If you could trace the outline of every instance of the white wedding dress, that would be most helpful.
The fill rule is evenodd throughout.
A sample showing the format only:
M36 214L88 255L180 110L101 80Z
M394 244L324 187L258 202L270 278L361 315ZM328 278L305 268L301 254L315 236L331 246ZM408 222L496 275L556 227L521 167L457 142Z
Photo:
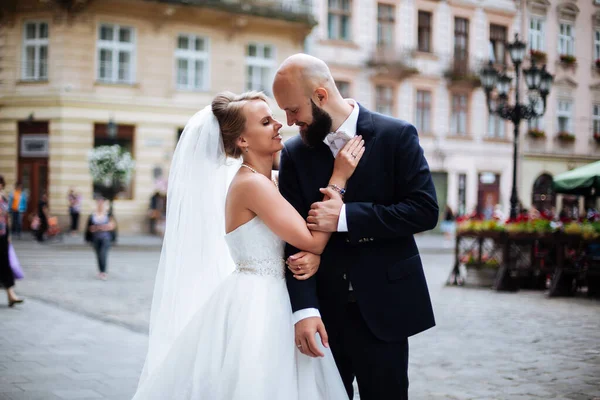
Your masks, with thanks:
M256 216L224 237L236 268L216 289L183 329L164 358L141 383L134 400L330 400L348 399L330 350L323 348L326 357L314 359L301 354L295 346L291 307L285 283L284 243Z

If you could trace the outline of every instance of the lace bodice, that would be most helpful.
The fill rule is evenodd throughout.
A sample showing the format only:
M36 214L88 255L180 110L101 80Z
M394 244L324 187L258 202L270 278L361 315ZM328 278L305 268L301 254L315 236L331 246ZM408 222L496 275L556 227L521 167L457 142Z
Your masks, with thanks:
M284 249L285 243L266 226L263 221L256 217L255 218L237 228L233 231L227 234L225 238L228 245L231 256L236 266L236 273L243 273L284 278L285 269L284 254Z

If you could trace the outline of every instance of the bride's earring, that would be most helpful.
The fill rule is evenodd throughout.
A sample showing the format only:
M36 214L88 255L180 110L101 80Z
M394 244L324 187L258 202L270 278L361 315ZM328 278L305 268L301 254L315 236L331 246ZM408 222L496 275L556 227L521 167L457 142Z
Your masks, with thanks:
M245 147L245 152L248 153L249 151L249 147Z

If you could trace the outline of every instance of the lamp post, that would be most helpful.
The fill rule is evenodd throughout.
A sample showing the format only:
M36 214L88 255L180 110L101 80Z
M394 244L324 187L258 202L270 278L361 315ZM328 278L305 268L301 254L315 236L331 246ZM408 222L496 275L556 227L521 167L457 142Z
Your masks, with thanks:
M518 212L518 196L516 180L517 172L518 138L521 120L528 120L542 116L546 110L546 101L552 85L553 76L547 72L545 64L539 69L535 64L535 60L532 59L530 68L522 69L529 92L529 104L521 104L520 99L520 83L521 65L524 59L527 44L519 40L518 34L515 34L515 41L508 44L507 49L515 69L515 100L513 105L509 104L508 99L512 78L506 74L506 68L502 71L497 71L491 61L481 72L481 80L486 96L489 113L497 115L504 119L512 122L514 126L513 151L513 166L512 189L510 200L510 219L516 219ZM497 101L492 107L492 94L495 88L497 93ZM538 106L541 98L543 107L540 111Z
M115 139L117 135L118 129L118 127L113 118L111 117L108 122L107 127L107 136L114 142Z

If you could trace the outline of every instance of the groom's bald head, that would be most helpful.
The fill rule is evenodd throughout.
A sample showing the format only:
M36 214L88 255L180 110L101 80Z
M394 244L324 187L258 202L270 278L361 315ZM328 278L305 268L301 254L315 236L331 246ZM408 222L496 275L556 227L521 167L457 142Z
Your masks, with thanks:
M301 89L307 97L311 97L316 89L321 87L330 92L337 91L332 75L327 65L321 60L315 57L305 54L296 54L289 57L282 63L277 72L274 80L273 87L274 93L285 91L290 88Z

